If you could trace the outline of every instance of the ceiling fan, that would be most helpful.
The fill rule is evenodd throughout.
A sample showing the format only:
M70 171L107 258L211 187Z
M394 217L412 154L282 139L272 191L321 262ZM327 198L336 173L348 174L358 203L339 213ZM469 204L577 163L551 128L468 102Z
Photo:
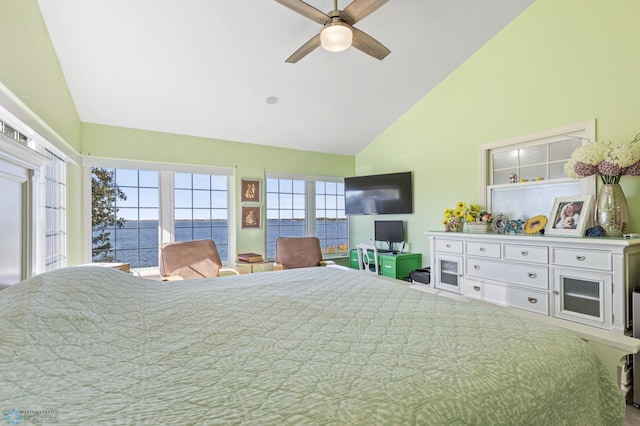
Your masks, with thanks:
M372 37L352 26L385 4L389 0L355 0L343 10L338 10L337 0L334 0L334 9L326 14L301 0L274 0L279 3L304 16L323 25L323 29L291 55L285 62L295 63L320 46L329 51L336 52L345 50L352 45L359 50L377 59L382 60L390 53L389 49Z

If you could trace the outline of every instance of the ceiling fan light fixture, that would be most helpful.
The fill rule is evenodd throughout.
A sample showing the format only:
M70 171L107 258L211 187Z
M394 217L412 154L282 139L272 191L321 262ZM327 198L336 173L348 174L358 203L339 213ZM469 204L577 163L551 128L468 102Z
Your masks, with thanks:
M351 46L353 38L353 32L348 24L339 21L335 21L326 24L320 33L321 46L326 50L332 52L340 52L345 50Z

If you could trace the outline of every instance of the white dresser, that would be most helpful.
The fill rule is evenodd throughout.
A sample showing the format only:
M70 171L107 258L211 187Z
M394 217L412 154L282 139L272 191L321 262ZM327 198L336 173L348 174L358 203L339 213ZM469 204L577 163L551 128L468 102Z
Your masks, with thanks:
M427 233L430 243L431 286L437 289L454 292L468 297L579 323L622 334L630 331L632 321L631 306L633 289L640 286L640 239L553 237L520 235L478 234L433 231Z

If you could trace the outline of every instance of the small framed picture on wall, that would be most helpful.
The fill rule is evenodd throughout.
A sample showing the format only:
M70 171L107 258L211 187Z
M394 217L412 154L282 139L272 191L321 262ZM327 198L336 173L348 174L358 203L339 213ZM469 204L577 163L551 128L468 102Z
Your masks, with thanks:
M260 202L261 186L261 181L256 179L241 179L241 202Z
M261 207L257 206L253 207L242 206L242 228L261 228Z

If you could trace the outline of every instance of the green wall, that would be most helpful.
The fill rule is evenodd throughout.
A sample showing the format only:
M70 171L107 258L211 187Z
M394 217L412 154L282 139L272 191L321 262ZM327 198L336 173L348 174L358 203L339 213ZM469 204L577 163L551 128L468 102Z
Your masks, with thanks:
M73 148L77 151L81 148L81 128L80 121L42 17L36 0L0 0L0 49L2 56L0 71L0 81L12 91L20 100L64 139Z
M428 230L441 230L442 211L460 200L485 204L479 197L479 145L595 118L598 139L632 139L640 130L640 43L640 25L636 22L640 12L640 2L636 0L538 0L526 10L380 136L356 156L356 174L409 170L414 172L415 214L400 217L408 222L410 249L423 252L423 264L428 265L428 244L424 232ZM631 212L630 226L632 232L640 232L640 177L625 176L621 181ZM367 241L372 233L371 217L352 219L352 238ZM550 212L531 212L546 215Z
M260 145L225 141L92 124L84 123L82 155L134 160L236 168L236 188L240 188L240 179L245 178L264 178L265 171L323 176L346 176L355 174L355 158L351 156L327 154L288 149L268 147ZM238 252L253 252L264 253L266 241L265 228L257 229L241 229L239 212L236 216L236 245ZM237 196L235 211L240 212L241 202Z

